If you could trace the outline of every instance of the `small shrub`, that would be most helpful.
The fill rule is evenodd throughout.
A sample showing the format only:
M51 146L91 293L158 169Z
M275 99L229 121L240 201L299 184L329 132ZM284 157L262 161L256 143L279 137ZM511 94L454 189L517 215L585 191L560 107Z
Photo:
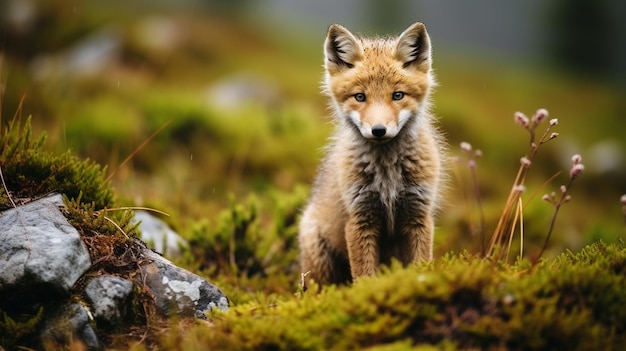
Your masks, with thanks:
M189 266L191 270L201 271L224 290L235 304L258 298L262 299L275 293L282 294L292 294L297 287L300 271L298 262L297 227L300 209L307 197L307 191L303 186L290 193L272 191L264 201L251 197L241 203L236 203L231 197L230 206L219 214L217 222L213 224L207 220L202 220L193 225L188 236L192 253L183 264Z

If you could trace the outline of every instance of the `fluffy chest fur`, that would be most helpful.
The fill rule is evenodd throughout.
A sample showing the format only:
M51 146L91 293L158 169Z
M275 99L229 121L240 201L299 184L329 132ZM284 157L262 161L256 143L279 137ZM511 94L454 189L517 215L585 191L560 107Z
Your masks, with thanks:
M343 202L348 212L361 215L365 214L370 218L381 217L386 226L386 231L390 234L395 233L396 209L406 201L414 201L418 198L424 204L432 203L430 194L428 194L423 170L430 156L420 150L420 135L416 121L412 120L398 137L384 144L376 144L364 139L360 134L355 131L344 134L349 134L349 142L340 143L346 149L339 153L344 156L342 160L340 170L337 174L340 178L339 183L347 190L343 195Z

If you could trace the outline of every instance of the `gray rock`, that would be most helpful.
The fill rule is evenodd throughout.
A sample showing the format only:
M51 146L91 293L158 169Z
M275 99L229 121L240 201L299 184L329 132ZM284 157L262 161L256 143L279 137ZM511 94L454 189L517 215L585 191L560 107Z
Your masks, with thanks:
M207 312L215 308L225 311L229 309L229 301L221 290L199 276L174 265L166 259L151 251L146 249L143 256L150 261L141 267L143 280L154 296L157 309L165 316L176 314L183 317L193 317L207 319Z
M35 297L45 290L47 298L57 295L64 296L68 295L70 289L78 279L91 265L89 254L76 229L71 226L59 209L64 204L61 195L55 194L19 207L5 211L0 216L0 303L10 303L17 300L22 301Z
M125 317L128 310L128 304L133 290L133 286L132 282L117 276L109 275L102 275L91 280L85 289L85 295L91 306L94 318L105 321L110 324L113 324Z
M89 323L89 316L84 307L79 304L69 304L63 306L51 317L46 321L40 337L42 344L46 345L46 349L66 348L69 345L79 341L83 343L87 350L103 350L95 332Z
M171 258L181 257L184 249L189 247L187 241L169 227L165 222L145 211L137 210L133 219L135 223L139 222L139 228L141 232L141 240L147 243L148 246L157 252Z
M122 46L122 35L120 29L113 26L109 26L88 34L83 38L62 52L54 54L44 54L34 58L31 63L31 72L36 80L58 79L67 77L72 78L79 78L92 77L99 74L104 74L113 67L118 61L121 54Z

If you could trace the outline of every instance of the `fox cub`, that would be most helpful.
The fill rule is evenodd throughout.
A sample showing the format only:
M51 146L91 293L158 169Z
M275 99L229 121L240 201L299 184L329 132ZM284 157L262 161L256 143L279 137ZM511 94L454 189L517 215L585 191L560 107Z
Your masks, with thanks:
M349 282L361 276L375 274L380 264L388 264L394 257L405 265L416 261L432 259L434 216L440 199L444 142L440 133L434 125L434 118L429 112L429 100L432 88L435 84L431 66L431 44L423 23L415 23L395 38L363 38L354 35L341 25L330 25L324 45L325 65L324 93L329 96L336 117L335 131L326 150L326 155L319 169L309 202L303 213L299 229L302 271L308 274L306 279L313 279L321 284L328 284Z

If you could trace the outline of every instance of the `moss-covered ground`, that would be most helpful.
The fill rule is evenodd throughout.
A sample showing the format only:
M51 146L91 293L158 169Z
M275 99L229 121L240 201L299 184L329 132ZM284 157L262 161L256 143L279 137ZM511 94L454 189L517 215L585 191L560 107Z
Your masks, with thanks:
M70 4L45 1L45 37L41 30L18 37L29 47L10 37L0 70L1 85L2 171L6 189L0 192L0 205L4 209L55 190L64 193L71 204L68 213L93 245L92 255L123 256L126 237L135 235L126 211L113 209L129 206L144 206L169 213L162 218L190 242L190 249L176 263L214 282L231 298L232 310L210 316L211 323L185 320L158 321L142 314L134 326L104 337L108 348L182 350L225 349L279 350L284 349L620 349L626 340L624 215L618 198L626 191L623 160L626 149L621 131L624 87L604 80L571 75L539 65L514 65L480 56L458 58L454 53L437 51L434 62L439 83L433 105L449 141L451 156L463 156L457 146L462 140L483 151L476 170L487 240L494 230L520 162L528 149L528 134L512 121L516 110L531 114L539 108L548 108L551 118L558 118L559 137L541 149L530 170L523 196L523 258L519 259L520 234L517 228L507 262L481 258L480 214L471 177L464 163L452 164L447 204L440 216L435 245L436 259L431 264L387 268L377 277L361 279L352 285L302 291L297 248L297 221L331 128L323 97L319 94L324 24L314 36L303 38L290 33L275 33L242 18L211 11L151 12L149 19L167 20L180 35L172 47L154 47L141 38L145 8L139 5L121 10L91 2L73 13ZM119 55L102 71L87 75L58 74L35 76L34 57L45 54L62 56L85 33L111 26L121 42ZM226 108L206 96L217 80L249 73L259 73L265 89L278 91L277 98L269 101L254 98ZM567 182L571 155L580 152L587 167L570 192L573 199L562 207L546 252L539 258L555 208L540 199ZM41 317L0 315L0 331L33 330ZM11 345L19 345L24 336L14 336ZM125 235L111 221L118 223Z
M622 306L626 299L623 292L626 257L625 245L608 245L598 242L577 253L567 252L533 267L524 261L514 265L504 265L462 254L449 254L432 264L405 268L393 266L374 278L363 278L350 287L327 287L319 294L307 293L279 298L274 301L259 301L237 305L229 313L214 314L212 326L200 325L171 331L160 339L163 344L178 350L205 349L260 350L335 350L358 349L427 349L428 344L437 349L543 349L616 350L623 346L626 311Z

